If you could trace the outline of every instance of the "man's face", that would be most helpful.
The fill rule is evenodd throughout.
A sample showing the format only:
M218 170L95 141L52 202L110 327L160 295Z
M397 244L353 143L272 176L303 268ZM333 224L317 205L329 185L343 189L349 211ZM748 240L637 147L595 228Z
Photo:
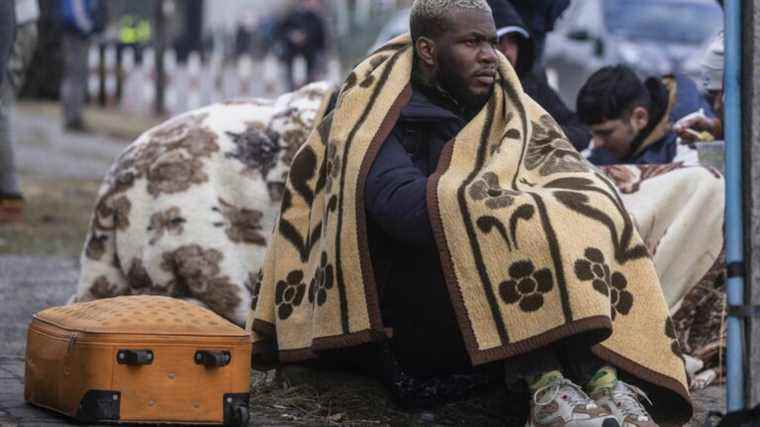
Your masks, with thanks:
M603 148L611 152L619 159L625 158L630 152L632 143L638 134L637 130L631 122L629 115L625 115L623 118L619 119L605 121L601 123L590 126L592 137L592 144L594 148Z
M496 29L491 13L479 10L462 9L452 12L447 30L436 41L437 52L436 61L436 74L439 84L460 102L471 108L476 108L485 104L490 96L495 81L497 70L497 59L495 47L497 43Z
M499 41L499 49L502 54L509 60L513 67L516 66L519 53L519 34L514 33L503 35Z

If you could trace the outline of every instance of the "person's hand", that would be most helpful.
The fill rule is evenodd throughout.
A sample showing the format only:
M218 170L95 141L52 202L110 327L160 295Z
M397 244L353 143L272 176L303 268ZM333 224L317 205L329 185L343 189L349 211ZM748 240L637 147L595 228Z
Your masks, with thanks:
M688 115L681 119L673 126L673 130L683 142L690 143L700 141L708 141L714 139L719 130L718 119L708 117L699 112Z
M304 47L306 40L306 32L299 30L295 30L288 33L288 37L291 43L299 47Z

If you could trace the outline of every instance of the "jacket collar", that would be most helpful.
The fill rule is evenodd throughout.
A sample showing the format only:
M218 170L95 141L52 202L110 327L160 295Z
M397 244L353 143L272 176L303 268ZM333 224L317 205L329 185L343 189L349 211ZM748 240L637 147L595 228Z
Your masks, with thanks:
M650 93L652 100L652 105L650 111L651 119L648 126L638 135L632 144L632 150L629 157L635 157L639 155L650 146L665 137L671 129L670 114L676 102L677 86L675 79L671 76L666 76L660 80L653 78L648 79L645 84Z
M412 74L412 95L410 101L401 111L400 118L405 121L433 122L437 121L458 120L462 120L466 115L461 107L451 95L438 86L430 84L424 80L415 69Z

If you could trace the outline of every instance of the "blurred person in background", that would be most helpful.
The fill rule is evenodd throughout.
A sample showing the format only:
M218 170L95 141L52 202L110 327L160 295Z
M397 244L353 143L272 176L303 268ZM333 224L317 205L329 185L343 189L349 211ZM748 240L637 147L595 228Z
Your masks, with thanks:
M532 72L535 61L535 41L519 15L508 0L487 0L492 10L499 39L498 48L507 58L515 69L526 93L532 98L554 118L562 128L569 140L577 150L582 151L588 146L591 139L591 133L574 112L567 107L557 93L550 87L546 81Z
M24 82L25 73L33 57L38 38L37 23L40 15L39 6L36 0L15 0L15 37L8 55L6 65L2 68L4 77L0 81L0 92L2 107L0 107L0 211L0 222L15 221L21 220L23 201L22 195L15 168L13 149L15 142L15 133L13 129L13 112L16 95L20 90Z
M551 32L554 28L555 23L570 5L570 0L509 0L527 25L534 41L533 63L530 70L541 80L546 81L546 74L544 68L543 54L544 54L547 33Z
M703 57L701 65L702 71L702 84L706 100L712 107L717 117L711 117L705 114L692 114L679 120L674 126L674 130L683 141L688 142L711 140L723 138L723 130L722 117L724 109L723 75L724 69L724 33L722 30L710 44Z
M40 11L38 0L15 0L16 20L16 35L9 60L8 65L8 72L9 82L13 89L13 95L18 94L25 82L26 72L33 58L38 42L38 21L40 17Z
M63 107L64 125L66 130L73 131L82 131L86 129L82 116L85 100L88 75L88 54L91 43L91 39L105 28L107 17L105 0L60 0L59 7L59 16L62 21L63 33L64 72L60 94Z
M326 37L324 23L320 14L321 8L321 0L301 0L299 4L286 14L276 30L276 36L280 44L280 56L286 68L286 77L287 87L290 92L298 88L295 80L293 66L296 58L303 57L306 62L307 70L306 82L300 82L306 84L318 80L319 62L326 47Z
M249 10L244 13L242 19L237 23L235 31L235 44L234 49L235 57L237 58L243 55L253 55L257 49L257 43L256 18L252 11Z
M592 147L588 160L598 166L618 164L661 164L673 162L677 151L677 136L671 125L689 114L700 111L712 117L714 113L691 79L679 75L660 78L651 77L642 82L633 70L624 65L602 67L590 77L578 93L576 110L582 122L590 127L592 135Z
M4 95L0 100L0 223L17 221L21 219L23 202L14 163L9 113L12 106L8 104ZM0 84L4 93L7 85L7 67L14 41L16 30L16 14L14 0L2 0L0 4Z

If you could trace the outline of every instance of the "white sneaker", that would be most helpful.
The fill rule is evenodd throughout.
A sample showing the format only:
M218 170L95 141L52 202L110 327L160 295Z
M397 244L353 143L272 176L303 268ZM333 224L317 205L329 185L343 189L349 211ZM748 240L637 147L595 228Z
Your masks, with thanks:
M659 427L647 411L642 403L642 399L652 405L652 403L643 391L637 387L618 380L613 387L602 388L592 396L599 406L604 408L617 417L621 427Z
M616 417L606 410L597 405L581 388L569 380L560 377L555 381L539 389L534 393L531 405L531 415L526 427L620 427Z

